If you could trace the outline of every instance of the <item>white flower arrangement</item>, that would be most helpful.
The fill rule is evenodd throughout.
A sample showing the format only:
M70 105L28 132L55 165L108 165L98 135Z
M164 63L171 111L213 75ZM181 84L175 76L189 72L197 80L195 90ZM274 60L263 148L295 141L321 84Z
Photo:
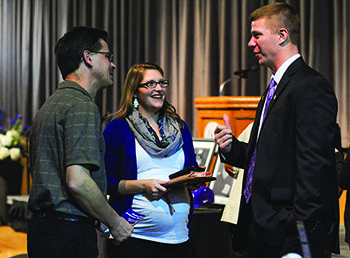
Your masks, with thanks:
M21 125L22 116L17 115L15 119L11 119L11 120L13 124L11 129L4 133L0 133L0 160L4 160L8 158L9 158L13 161L18 161L20 158L22 154L23 145L22 138L23 128Z

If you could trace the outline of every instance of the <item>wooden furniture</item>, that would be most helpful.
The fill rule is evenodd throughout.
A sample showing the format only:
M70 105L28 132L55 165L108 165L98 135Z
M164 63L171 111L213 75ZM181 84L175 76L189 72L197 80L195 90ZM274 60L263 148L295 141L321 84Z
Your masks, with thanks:
M198 138L204 137L204 132L209 123L216 124L224 124L223 117L224 114L227 114L230 120L230 124L233 134L237 137L250 123L254 121L256 109L259 101L261 97L222 96L218 97L214 96L212 97L199 97L195 99L195 107L198 111L197 118L198 118L197 133Z
M26 252L27 254L27 234L25 233L20 232L16 232L9 226L0 226L0 258L6 258L15 256L22 257L27 257Z

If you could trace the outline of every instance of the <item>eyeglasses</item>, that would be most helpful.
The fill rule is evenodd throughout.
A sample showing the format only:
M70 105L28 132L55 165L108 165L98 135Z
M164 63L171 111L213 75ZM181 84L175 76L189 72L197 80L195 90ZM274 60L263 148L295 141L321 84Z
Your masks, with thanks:
M156 88L159 83L160 87L165 88L169 86L169 80L161 80L157 81L151 80L149 81L148 81L144 83L139 84L140 87L152 88Z
M101 54L105 56L109 61L110 62L114 61L113 60L113 54L110 52L105 52L91 51L93 53Z

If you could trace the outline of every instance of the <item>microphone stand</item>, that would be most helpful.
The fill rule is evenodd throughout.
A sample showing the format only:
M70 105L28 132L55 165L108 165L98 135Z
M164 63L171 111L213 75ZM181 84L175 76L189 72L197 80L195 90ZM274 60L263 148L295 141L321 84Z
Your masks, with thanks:
M232 81L233 77L238 77L240 81L242 79L246 79L248 78L248 74L249 72L258 70L258 66L252 66L252 67L234 72L232 77L226 80L220 85L219 90L219 96L223 96L223 91L225 86L231 81Z
M229 83L232 79L232 77L226 80L220 85L219 92L219 96L223 96L223 92L224 88L228 82Z

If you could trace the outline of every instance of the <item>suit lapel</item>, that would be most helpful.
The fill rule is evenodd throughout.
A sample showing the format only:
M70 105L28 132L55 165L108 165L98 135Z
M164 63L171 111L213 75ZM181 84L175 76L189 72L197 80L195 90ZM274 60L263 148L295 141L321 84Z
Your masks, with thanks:
M280 81L277 86L276 90L268 108L267 113L266 111L265 122L267 119L269 114L273 108L274 105L277 101L279 97L289 83L290 79L293 75L299 68L302 64L306 64L305 63L302 58L303 57L300 57L297 59L291 64L283 75ZM266 90L264 94L268 94ZM264 122L263 121L262 128L264 124Z
M297 71L300 67L301 65L305 64L304 59L303 61L302 57L300 57L294 61L288 68L282 77L280 81L277 86L277 88L275 94L276 97L274 101L272 102L275 102L290 80L290 79Z
M282 93L288 84L292 75L298 70L301 65L305 64L304 60L300 57L294 61L288 68L282 77L280 81L277 86L276 90L268 108L265 118L261 126L261 131L262 131L266 120L268 119L269 114L273 108L279 97ZM257 108L256 117L252 130L251 137L249 142L248 153L248 159L249 161L257 143L257 137L259 129L260 119L261 117L266 96L268 92L268 85L262 96Z
M268 91L268 86L267 88L261 97L261 98L258 105L254 122L249 140L247 154L247 160L249 160L248 165L249 165L250 160L254 151L255 147L257 143L257 137L259 129L260 122L260 118L262 114L263 108L265 101L266 96Z

